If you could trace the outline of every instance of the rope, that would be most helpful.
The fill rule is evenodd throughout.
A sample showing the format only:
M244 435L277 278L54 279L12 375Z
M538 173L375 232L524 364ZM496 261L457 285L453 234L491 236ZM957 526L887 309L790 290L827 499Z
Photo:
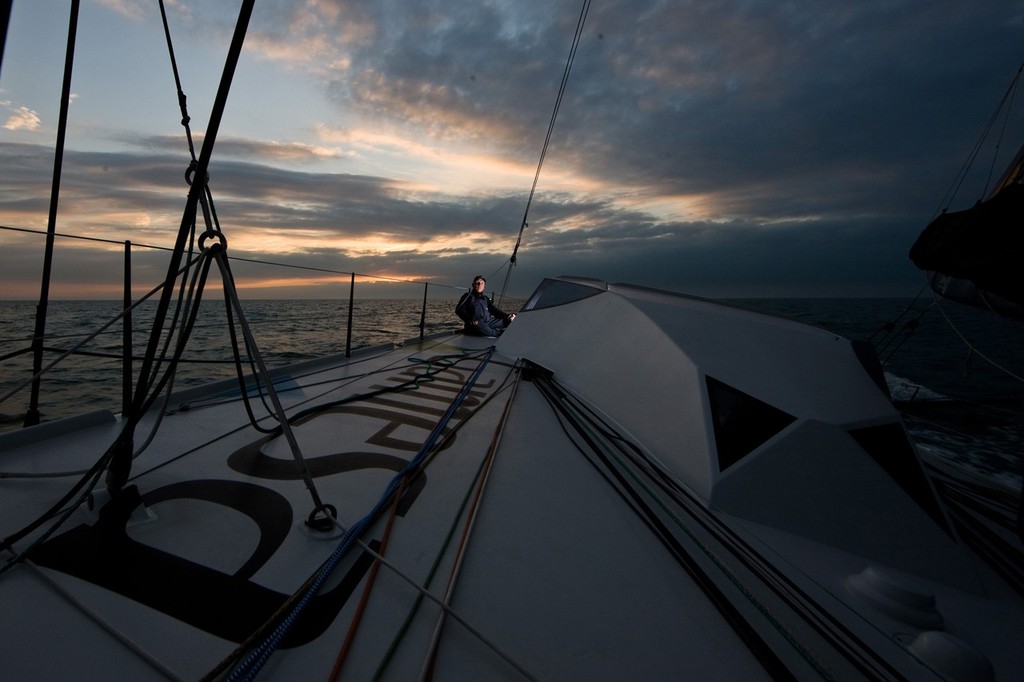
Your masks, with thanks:
M454 593L457 580L460 574L469 540L475 525L485 489L491 473L499 444L510 414L512 404L522 379L522 371L517 376L505 405L500 419L494 430L482 467L482 471L478 475L479 480L466 521L444 595L444 605L448 606ZM438 617L419 678L421 682L433 678L433 668L436 661L437 650L447 611L442 609Z
M422 463L443 431L445 426L465 399L488 363L495 350L493 346L434 428L418 452L402 470L396 474L372 509L347 530L334 552L284 619L269 637L260 644L238 665L226 679L230 682L237 680L253 680L303 612L320 588L372 521L376 518L406 477L414 473Z
M85 346L129 313L133 311L160 290L165 284L161 283L130 306L119 313L100 327L67 350L63 351L57 358L44 367L37 373L28 378L0 397L0 404L11 398L25 387L48 372L72 354L76 354ZM185 271L197 261L194 260L184 266L180 272ZM16 354L20 354L28 351L22 350ZM0 359L6 359L12 355Z
M382 282L400 284L427 284L426 280L413 280L384 275L372 274L286 263L275 261L253 259L234 256L226 256L233 261L313 272L355 276L361 278L377 280ZM85 236L59 232L54 232L55 237L123 246L125 241L105 238ZM28 228L0 225L0 230L47 236L45 231ZM136 242L132 242L133 248L137 248L168 251L173 251L173 247L169 247ZM466 291L465 286L428 281L431 287ZM500 266L492 273L492 277L501 270Z
M987 362L993 367L1005 374L1007 376L1019 382L1024 383L1024 378L993 360L982 352L970 341L964 335L953 321L949 317L941 305L939 305L939 297L936 296L935 306L953 331L958 336L968 349L969 353L968 358L973 355L977 355Z
M889 333L889 338L876 340L877 334L871 338L870 342L875 346L880 363L883 367L889 363L906 342L918 329L922 319L935 304L934 303L920 310L914 310L912 302L897 318L898 320L911 311L917 312L916 316L910 319L894 332L895 326L895 321L886 324L882 331Z
M711 549L639 478L637 474L612 453L612 449L602 444L600 435L607 437L608 433L587 423L568 393L551 378L533 381L560 418L572 426L591 449L590 455L577 443L576 448L586 457L605 480L609 482L623 500L644 522L696 583L730 626L774 679L791 679L792 675L750 623L736 608L693 557L657 517L653 509L641 497L641 492L653 501L751 603L754 607L766 617L824 679L834 679L795 638L750 591ZM625 442L620 436L613 436L616 441ZM636 487L630 485L626 477L631 478ZM598 463L598 459L605 465L604 471ZM639 454L637 446L632 445L633 451ZM572 439L566 428L566 434Z
M507 418L518 380L513 386L513 394L508 398L501 420L496 428L488 454L481 462L455 514L426 577L425 584L431 583L452 540L459 520L463 516L472 496L476 493L474 508L479 504L482 477L489 471L500 433ZM400 494L396 497L382 539L377 559L367 579L361 599L345 640L329 677L330 682L337 679L348 653L379 568L384 565L383 555L387 546ZM372 679L378 680L389 663L425 596L441 607L441 616L454 614L449 604L448 593L442 600L428 592L426 588L417 584L395 567L389 566L401 578L416 588L418 595L387 651L382 658ZM462 619L455 615L454 619L523 675L527 679L535 679L505 653ZM477 412L498 394L504 391L506 387L500 387L480 405L476 408ZM468 418L445 436L445 441L454 438L454 432L467 422ZM440 452L444 447L443 440L433 452ZM366 544L360 540L360 546L373 554ZM465 533L461 548L465 547Z
M170 303L171 285L175 280L185 251L185 243L191 228L194 232L195 210L204 191L206 176L220 124L222 120L231 83L240 55L254 4L254 0L244 0L240 9L203 144L196 167L195 177L199 177L203 184L193 184L190 188L175 244L164 281L168 284L163 290L153 323L153 328L139 376L123 436L119 440L121 446L111 459L107 482L112 493L119 491L127 479L131 468L131 444L134 430L143 413L143 405L153 403L146 395L159 345L161 333Z
M190 123L190 117L187 111L187 97L183 91L179 75L165 7L164 0L159 0L159 4L169 56L174 77L181 116L181 123L186 131L187 143L192 160L196 162L196 155L189 123Z
M378 575L382 565L380 561L374 561L365 580L364 587L344 639L328 677L328 682L335 682L338 678L354 642ZM407 487L407 481L403 484L395 494L391 504L385 528L380 543L379 555L383 556L387 548L397 514L400 499ZM335 518L335 525L340 528L340 525Z
M225 298L236 310L245 340L246 346L257 369L256 377L257 381L262 377L273 407L272 413L276 415L305 485L311 496L314 504L314 514L325 510L325 505L321 499L278 395L258 347L245 318L227 259L223 257L223 247L219 243L212 246L211 250L221 272Z
M138 419L128 419L117 437L104 453L67 493L48 510L20 530L7 537L0 545L0 549L7 549L52 518L85 486L85 491L41 537L36 539L33 546L43 541L59 528L75 509L83 503L97 483L102 472L106 468L108 487L114 477L118 490L126 480L132 462L140 451L133 450L134 430L138 423ZM164 385L170 380L176 361L171 361L172 371L164 374L157 383L157 388L144 402L143 411L147 410L157 398ZM185 342L181 339L175 360L179 357ZM0 573L9 568L18 558L3 567ZM201 269L204 280L208 265L208 259L205 267ZM196 305L200 302L197 296ZM150 435L151 440L155 430Z
M104 630L126 648L164 677L175 682L183 682L187 679L179 675L167 665L143 648L128 635L123 632L84 602L39 568L31 561L26 561L25 565L32 569L36 576L73 606Z
M571 398L575 411L590 416L584 417L597 434L618 445L622 458L611 454L611 459L638 484L645 495L659 505L665 514L676 523L736 587L795 648L822 677L830 679L831 673L806 646L799 642L779 619L751 593L735 574L706 544L701 541L640 476L645 475L652 484L662 491L695 521L733 553L770 589L811 625L867 677L890 679L899 676L896 670L870 646L863 642L843 624L746 543L736 532L692 498L660 464L637 445L622 436L590 407L562 390L566 402ZM651 515L650 520L654 521L653 510L643 502L633 489L627 486L625 490L636 497L635 510ZM587 440L599 455L598 439ZM775 658L773 652L769 650L760 653L768 656L768 662ZM774 670L777 676L789 675L786 669ZM816 583L823 591L832 592L829 587ZM632 464L633 469L625 465L623 459ZM670 537L661 538L666 544Z
M1024 63L1018 69L1002 98L964 162L942 200L940 207L933 215L933 219L949 207L966 178L968 172L976 160L985 141L989 136L1001 113L1006 109L1009 116L1007 104L1012 99L1024 67ZM991 179L991 171L979 199L984 197ZM996 149L998 153L999 141L997 141ZM995 163L994 154L992 161L993 167Z
M584 0L568 56L543 144L542 149L517 238L511 255L509 259L505 277L498 303L499 307L504 300L512 269L516 264L518 251L521 244L524 231L528 225L527 219L532 202L539 180L542 167L544 163L561 103L567 87L568 81L582 34L583 29L590 6L590 0Z

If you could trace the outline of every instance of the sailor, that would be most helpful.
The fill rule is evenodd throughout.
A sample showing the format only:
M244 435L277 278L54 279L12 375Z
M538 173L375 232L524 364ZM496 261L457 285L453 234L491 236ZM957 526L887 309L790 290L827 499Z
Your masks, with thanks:
M477 275L473 280L470 291L463 295L457 305L455 311L459 318L463 320L465 333L475 335L493 338L499 336L516 317L514 313L507 314L496 307L484 292L486 281L482 275Z

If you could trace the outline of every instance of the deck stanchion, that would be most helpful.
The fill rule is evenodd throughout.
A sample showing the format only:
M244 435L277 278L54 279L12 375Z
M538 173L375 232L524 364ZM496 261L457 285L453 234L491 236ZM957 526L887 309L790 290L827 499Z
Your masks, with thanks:
M424 292L423 303L421 311L421 318L419 326L420 330L420 341L423 341L425 334L425 322L429 282L424 282Z
M351 273L350 289L348 313L345 357L351 357L351 343L353 319L355 272Z
M122 365L122 415L127 415L131 409L132 399L133 342L132 335L132 279L131 256L131 240L124 240L124 278L123 303L124 315L122 319L123 348Z

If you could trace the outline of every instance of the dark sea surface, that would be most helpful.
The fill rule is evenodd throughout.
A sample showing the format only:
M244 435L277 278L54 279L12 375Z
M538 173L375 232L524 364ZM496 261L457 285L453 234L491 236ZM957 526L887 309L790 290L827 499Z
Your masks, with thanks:
M877 350L894 399L904 407L907 427L915 441L952 455L976 469L1019 485L1024 445L1024 417L1021 413L1024 379L1024 324L950 302L936 303L929 297L922 299L744 299L728 303L808 323L852 339L870 341ZM346 352L348 300L256 300L243 302L246 317L268 366L273 367L324 355ZM42 377L40 408L43 421L99 409L120 412L122 330L119 320L80 349L96 355L71 354ZM34 302L0 300L0 431L20 428L28 404L32 362L29 352L35 313ZM184 356L185 363L177 376L175 388L234 375L223 302L204 302ZM366 300L354 301L351 349L400 342L419 336L423 299ZM116 317L121 305L107 301L63 301L49 303L44 367ZM424 333L458 329L462 325L453 313L457 297L427 300ZM155 305L145 304L134 312L134 356L143 356ZM520 301L503 306L514 311Z
M271 368L326 355L344 354L349 343L352 350L383 344L392 344L419 337L424 300L356 300L353 305L351 342L348 341L348 299L344 300L252 300L242 302L244 313L265 363ZM48 304L44 366L58 359L62 351L83 345L78 352L63 359L42 376L40 406L42 420L51 420L101 408L120 412L122 388L121 374L122 322L116 319L122 308L118 301L55 301ZM0 410L0 431L20 427L31 396L27 385L10 398L3 398L32 377L31 343L36 304L28 301L0 301ZM230 333L223 301L203 301L175 380L175 389L235 375ZM424 324L424 334L459 329L463 325L453 312L457 299L428 299ZM133 311L133 353L136 373L146 349L156 305L147 303ZM113 324L87 342L88 338L113 320ZM241 338L235 315L237 337Z

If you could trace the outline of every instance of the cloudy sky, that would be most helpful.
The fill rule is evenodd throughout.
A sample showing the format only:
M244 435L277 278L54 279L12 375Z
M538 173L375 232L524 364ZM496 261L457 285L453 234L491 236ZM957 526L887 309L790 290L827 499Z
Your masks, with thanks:
M1024 58L1024 1L944 0L594 0L590 8L510 281L509 295L526 295L544 275L577 274L710 296L847 296L916 295L925 281L907 258L908 247L937 210ZM258 0L211 163L210 187L239 282L251 297L347 296L347 271L464 286L479 272L499 289L520 227L583 0ZM142 245L171 246L182 218L189 154L157 0L82 0L57 232ZM0 75L0 226L0 255L0 299L38 297L44 239L32 232L46 229L70 2L15 0ZM197 149L205 131L238 8L225 0L166 0L168 20ZM117 244L58 238L50 298L118 297L122 255ZM136 284L146 290L162 278L169 254L137 247L133 251ZM1005 165L1024 139L1021 121L1011 121L994 164ZM958 208L973 203L983 189L980 182L957 193ZM997 143L989 139L977 165L987 173ZM302 267L270 267L249 261L268 261Z

